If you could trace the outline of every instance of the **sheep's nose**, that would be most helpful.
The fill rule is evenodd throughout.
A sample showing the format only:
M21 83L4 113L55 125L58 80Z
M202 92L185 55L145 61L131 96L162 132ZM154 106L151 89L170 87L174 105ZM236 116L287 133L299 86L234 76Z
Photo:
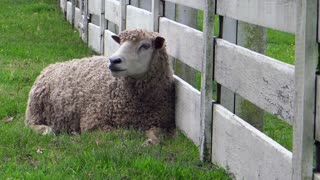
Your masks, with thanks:
M121 58L110 58L111 65L112 64L120 64L122 62Z

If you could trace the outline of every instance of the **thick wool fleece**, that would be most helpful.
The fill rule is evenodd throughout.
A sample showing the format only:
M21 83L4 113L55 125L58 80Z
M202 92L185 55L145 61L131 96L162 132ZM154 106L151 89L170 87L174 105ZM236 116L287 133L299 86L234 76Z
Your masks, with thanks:
M26 115L26 124L30 126L39 125L45 125L51 127L55 132L66 131L70 133L75 132L83 132L97 129L108 130L121 127L126 128L131 127L144 130L154 127L158 127L169 130L174 128L174 92L173 72L169 65L168 58L165 48L154 51L149 70L142 78L138 80L128 77L120 77L116 78L112 76L108 68L109 62L104 56L98 56L49 65L40 75L30 91ZM134 38L137 40L145 38L155 38L156 34L143 33L143 37L138 33ZM127 32L120 34L121 41L130 40L125 37Z

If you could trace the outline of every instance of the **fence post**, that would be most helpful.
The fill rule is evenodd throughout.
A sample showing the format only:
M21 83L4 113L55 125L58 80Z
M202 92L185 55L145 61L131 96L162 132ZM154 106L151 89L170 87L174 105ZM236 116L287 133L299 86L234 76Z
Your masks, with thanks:
M293 167L292 178L293 180L312 179L313 159L314 127L315 85L315 75L317 55L317 44L316 40L317 20L317 0L296 0L296 20L295 61L295 105L293 129L294 130L293 137Z
M101 7L100 22L100 35L101 33L100 38L100 54L103 55L104 53L104 32L106 28L105 13L105 0L101 0L101 5L100 9Z
M74 27L75 15L75 8L76 4L75 6L75 0L71 0L71 23L72 27Z
M205 0L204 17L204 26L203 30L204 50L204 59L202 60L201 97L201 109L200 113L201 119L201 134L200 157L200 161L211 161L212 137L212 90L213 84L212 80L213 68L213 47L214 49L213 43L214 39L213 35L214 29L214 18L215 0Z
M237 44L244 47L259 53L261 54L265 54L266 46L266 28L238 21L238 27ZM246 121L253 126L261 131L263 130L263 126L264 124L263 120L264 116L264 112L262 109L238 95L236 95L235 98L235 114Z
M195 9L182 5L176 5L176 21L180 23L184 24L193 28L197 29L198 26L197 21L197 15L198 11ZM193 86L195 87L196 85L196 71L190 67L178 61L175 61L175 74L176 74L183 79Z
M89 18L88 9L88 0L84 0L83 9L83 13L84 15L82 24L83 26L83 38L82 38L85 43L88 43L88 22Z
M318 63L316 81L316 109L315 128L315 147L316 145L315 161L314 176L314 180L320 180L320 77L318 73L319 73L319 61ZM319 21L318 23L318 28L319 26ZM319 27L318 30L319 32ZM319 39L319 34L318 37ZM319 5L320 7L320 4ZM318 41L319 43L319 40Z
M120 32L126 29L126 0L120 0L120 19L119 28L119 32Z
M152 20L153 24L153 31L158 32L159 32L159 23L160 7L160 0L152 0L152 8L151 6L152 11L153 21Z

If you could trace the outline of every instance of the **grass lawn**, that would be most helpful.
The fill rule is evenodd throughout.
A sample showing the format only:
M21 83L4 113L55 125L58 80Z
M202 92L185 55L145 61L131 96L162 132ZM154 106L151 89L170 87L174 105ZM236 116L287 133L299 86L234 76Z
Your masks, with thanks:
M24 126L24 116L28 93L35 79L43 68L51 63L88 56L94 54L81 41L77 32L64 19L62 14L58 8L58 1L54 0L0 0L0 95L0 179L95 179L209 179L230 179L225 170L218 168L211 164L199 162L198 149L186 138L180 132L173 138L164 138L163 143L159 145L148 147L143 146L144 134L133 130L121 130L110 132L94 132L71 136L64 134L57 136L41 136Z

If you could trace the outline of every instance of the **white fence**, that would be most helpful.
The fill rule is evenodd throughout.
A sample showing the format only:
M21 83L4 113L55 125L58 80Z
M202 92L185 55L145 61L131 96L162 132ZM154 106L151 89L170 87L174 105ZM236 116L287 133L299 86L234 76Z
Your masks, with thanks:
M313 156L314 142L320 139L320 122L320 113L314 109L320 109L320 84L319 77L317 83L318 89L316 94L316 88L317 36L317 0L257 0L253 1L239 0L167 0L163 1L157 0L60 0L60 5L68 20L78 29L83 40L94 50L108 57L119 47L109 36L125 29L140 28L159 32L166 40L169 55L180 60L191 67L201 72L201 93L176 75L177 100L176 105L176 124L195 144L200 146L202 160L211 159L213 163L228 169L235 175L236 179L280 179L320 179L317 174L313 172ZM212 37L214 26L214 13L221 16L222 21L233 18L233 22L242 21L295 34L296 38L296 61L295 67L224 40L224 36L217 38ZM294 133L293 152L287 150L276 142L241 119L218 103L212 103L212 79L220 85L245 98L266 111L275 115L293 126ZM187 6L204 12L204 21L203 32L177 22L170 17L175 13L174 8L175 4ZM225 23L219 23L223 32L232 32L236 26L226 26Z

